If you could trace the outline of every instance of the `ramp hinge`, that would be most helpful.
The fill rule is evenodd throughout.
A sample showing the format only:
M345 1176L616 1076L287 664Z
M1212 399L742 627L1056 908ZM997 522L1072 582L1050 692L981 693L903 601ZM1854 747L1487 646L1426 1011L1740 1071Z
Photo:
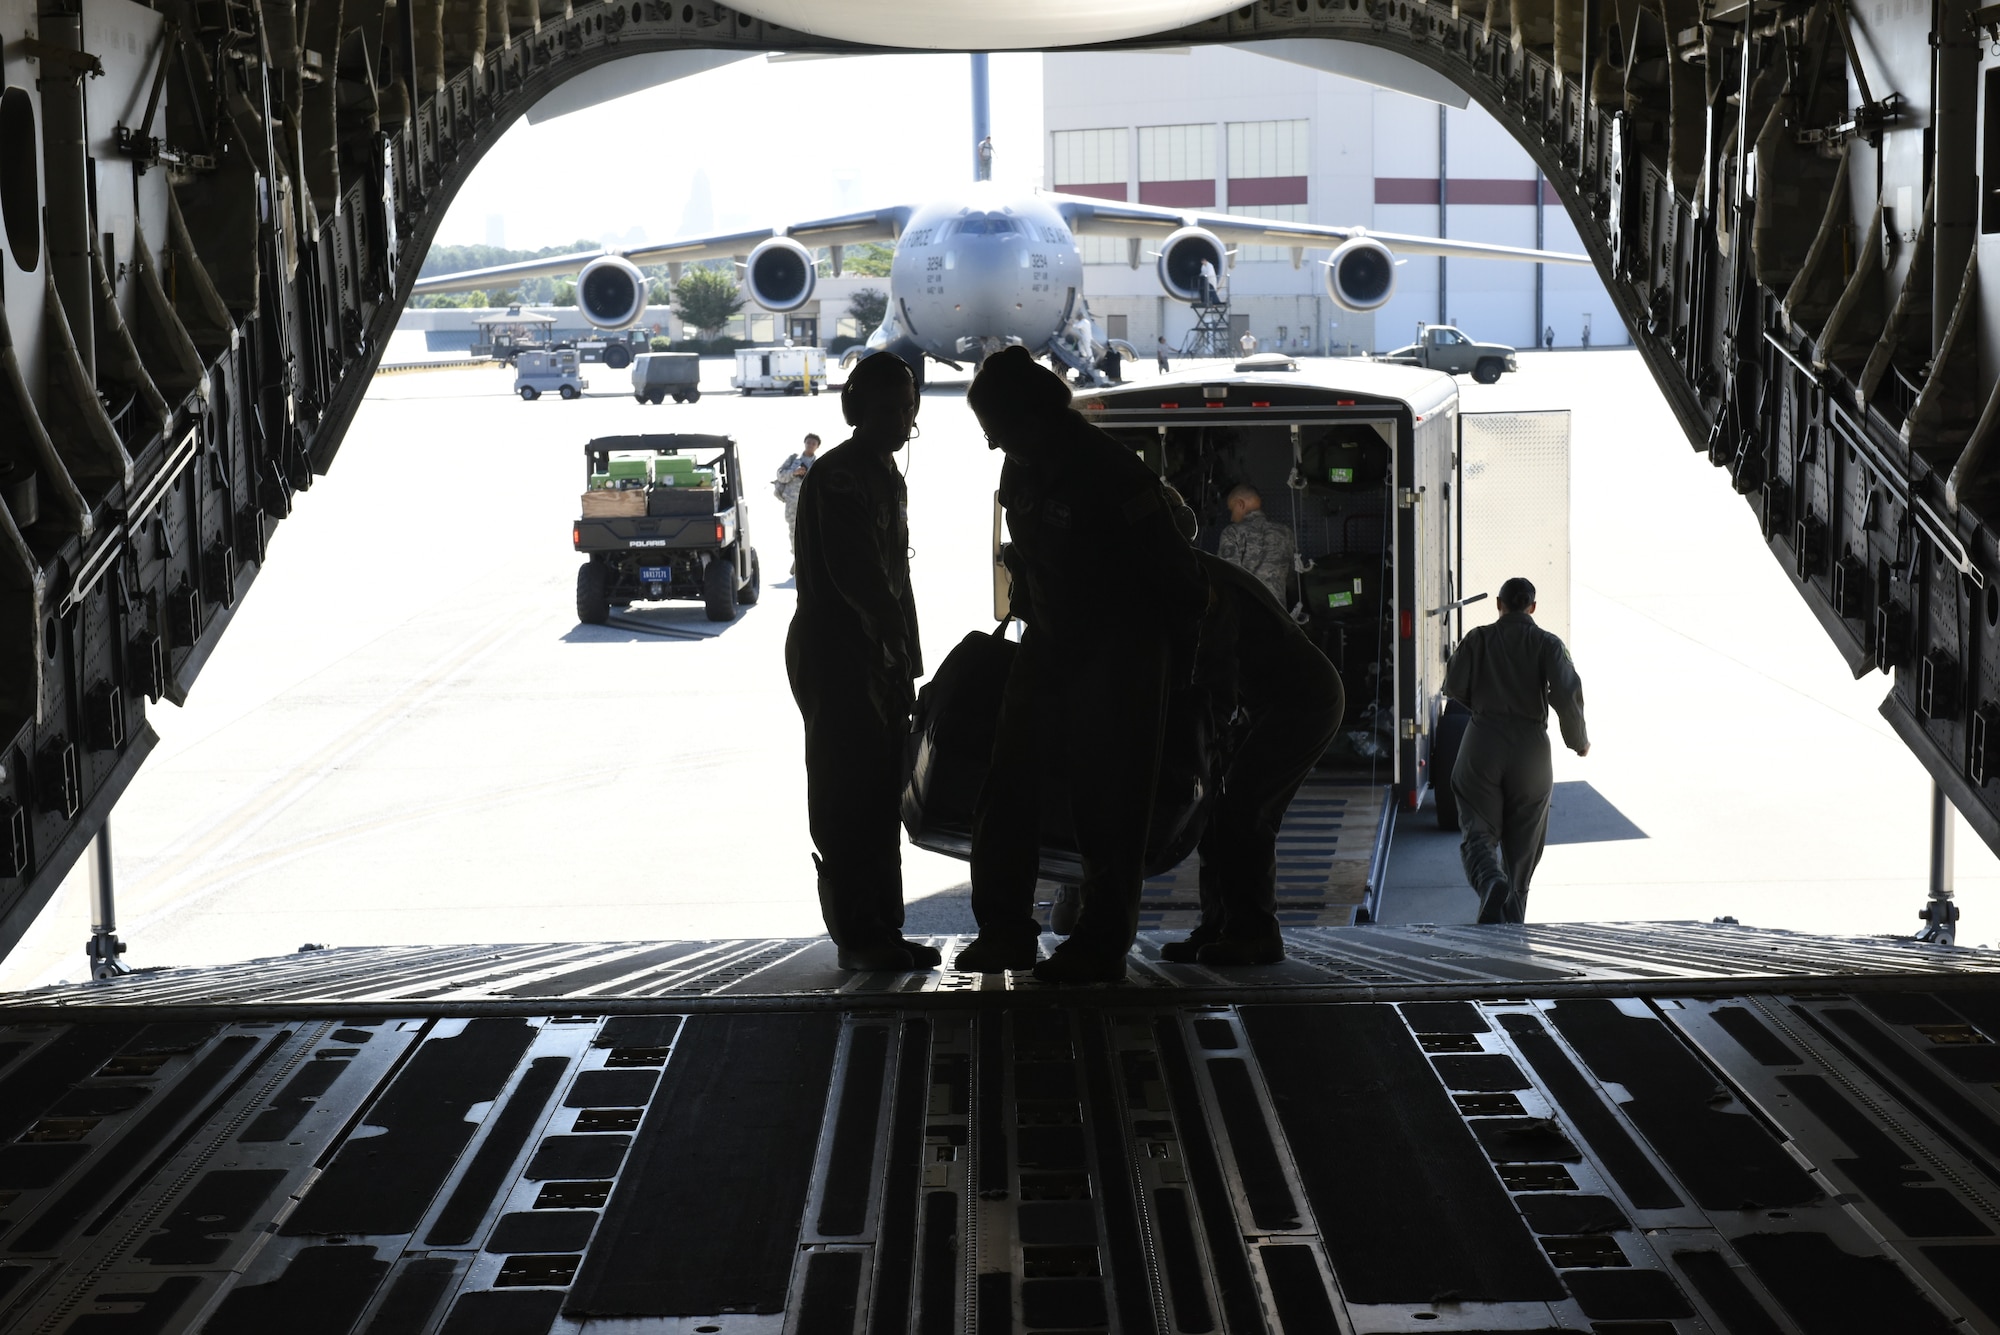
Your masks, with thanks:
M1415 718L1404 719L1402 725L1402 736L1404 740L1415 740L1419 734L1418 724Z
M1423 493L1423 488L1413 489L1404 488L1398 492L1398 502L1399 508L1406 509L1414 508Z

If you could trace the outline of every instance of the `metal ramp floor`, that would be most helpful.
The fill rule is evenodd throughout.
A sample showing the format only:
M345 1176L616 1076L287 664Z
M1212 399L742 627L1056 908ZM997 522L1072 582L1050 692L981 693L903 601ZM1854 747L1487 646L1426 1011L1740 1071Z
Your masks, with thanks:
M1390 799L1387 785L1315 777L1302 786L1287 810L1277 841L1277 892L1279 921L1286 927L1346 926L1354 922L1356 910L1372 904L1382 884L1391 830L1383 809ZM1191 854L1182 864L1144 882L1140 911L1140 930L1187 933L1200 921L1199 854Z
M2000 954L1879 940L1838 940L1720 925L1295 929L1284 967L1232 972L1166 964L1143 942L1128 986L1067 989L965 975L841 976L816 941L749 941L340 950L0 997L0 1330L86 1334L345 1335L860 1335L1030 1332L1599 1332L1603 1335L2000 1331Z

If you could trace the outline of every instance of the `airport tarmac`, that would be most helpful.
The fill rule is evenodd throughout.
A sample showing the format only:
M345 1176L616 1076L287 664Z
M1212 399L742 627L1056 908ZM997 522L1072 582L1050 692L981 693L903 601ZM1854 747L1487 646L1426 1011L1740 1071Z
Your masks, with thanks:
M767 480L808 429L835 443L843 436L836 397L742 399L727 389L728 361L706 362L703 400L690 406L635 404L626 374L591 365L583 401L520 403L503 369L403 373L377 379L331 473L301 497L186 707L150 712L162 740L113 818L121 924L133 966L193 965L285 953L304 945L802 935L818 931L796 714L785 681L781 647L793 606L782 513ZM1929 780L1875 712L1887 679L1853 680L1761 541L1752 512L1686 444L1634 352L1522 353L1519 372L1488 388L1460 381L1466 408L1572 408L1573 649L1586 686L1594 749L1587 760L1559 751L1553 834L1530 907L1532 921L1711 919L1829 933L1908 933L1925 894ZM649 430L729 432L741 443L765 580L762 602L719 627L694 602L641 606L628 626L578 626L569 533L590 436ZM962 399L964 377L938 371L909 454L913 574L931 666L966 633L989 629L991 500L998 469ZM1399 825L1383 917L1396 922L1466 919L1471 908L1455 849L1427 809ZM89 915L81 866L0 971L0 991L81 976ZM905 870L913 932L970 931L963 863L910 849ZM1961 826L1958 885L1967 943L2000 938L2000 867Z

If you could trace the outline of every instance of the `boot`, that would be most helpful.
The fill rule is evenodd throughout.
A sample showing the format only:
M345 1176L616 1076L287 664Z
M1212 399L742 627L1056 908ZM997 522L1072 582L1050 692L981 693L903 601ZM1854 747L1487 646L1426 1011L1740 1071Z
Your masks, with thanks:
M839 968L846 971L872 971L909 972L914 967L912 957L899 940L892 938L881 943L865 946L837 946L837 963Z
M1126 954L1109 955L1064 943L1047 959L1034 966L1034 976L1038 981L1055 984L1116 983L1125 981L1127 976Z
M937 948L928 944L901 937L897 943L911 957L914 968L925 970L937 968L942 962L942 954Z
M829 936L836 942L838 968L850 971L908 971L918 966L920 954L927 953L933 966L940 957L933 948L904 941L896 930L885 926L877 916L856 905L853 893L843 893L840 885L828 872L826 863L816 853L812 859L816 870L819 902Z
M1219 941L1220 931L1203 922L1195 927L1184 940L1163 944L1158 951L1163 961L1185 964L1197 963L1203 948Z
M1025 970L1036 967L1038 952L1038 936L1024 933L1006 933L996 930L987 930L982 933L956 957L953 968L962 972L995 973Z
M1476 922L1481 925L1503 924L1512 921L1520 921L1520 916L1510 916L1510 906L1514 901L1511 887L1505 879L1497 877L1487 882L1480 890L1480 907Z

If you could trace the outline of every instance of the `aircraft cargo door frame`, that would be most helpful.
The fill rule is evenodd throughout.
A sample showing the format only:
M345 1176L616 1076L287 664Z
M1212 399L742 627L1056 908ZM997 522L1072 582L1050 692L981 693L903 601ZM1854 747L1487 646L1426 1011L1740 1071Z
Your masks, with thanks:
M1533 411L1460 413L1456 498L1458 515L1456 551L1457 599L1486 593L1489 600L1459 609L1453 642L1462 640L1466 624L1480 625L1497 615L1491 602L1505 578L1524 575L1537 586L1536 622L1574 648L1571 621L1570 450L1571 414L1567 409Z

